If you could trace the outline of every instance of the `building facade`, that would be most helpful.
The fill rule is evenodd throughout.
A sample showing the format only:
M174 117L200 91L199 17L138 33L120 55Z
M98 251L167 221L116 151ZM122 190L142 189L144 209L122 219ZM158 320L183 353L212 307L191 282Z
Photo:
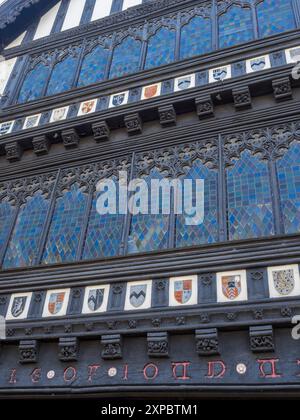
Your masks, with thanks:
M0 312L6 323L6 337L1 342L0 365L0 398L37 395L58 396L184 395L189 396L259 394L298 395L300 388L300 355L296 318L300 313L300 280L299 276L300 238L300 122L299 118L300 0L50 0L6 0L0 6L1 59L0 64ZM99 214L99 181L120 181L120 173L127 183L137 178L149 186L152 180L201 181L202 208L199 223L187 224L188 213L176 213L177 190L171 187L168 202L171 212ZM130 200L132 192L117 188L118 207Z

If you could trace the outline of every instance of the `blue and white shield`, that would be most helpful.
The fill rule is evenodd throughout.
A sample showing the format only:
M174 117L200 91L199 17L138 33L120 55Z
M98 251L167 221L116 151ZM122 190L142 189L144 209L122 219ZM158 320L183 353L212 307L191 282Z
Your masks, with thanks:
M144 284L140 285L134 285L130 286L130 291L129 298L131 305L135 307L136 308L140 307L145 302L147 291L147 284Z
M23 312L24 311L27 299L27 296L22 296L20 297L15 297L12 304L11 312L12 316L16 318L20 316Z
M125 100L125 93L121 93L123 94L114 95L112 100L112 104L115 106L119 106L123 104Z
M253 59L250 61L250 65L253 71L258 71L263 70L266 66L266 61L265 57L259 57L261 58Z
M290 55L293 61L300 61L300 48L297 48L290 50Z
M93 289L89 291L88 300L88 306L91 311L97 311L101 306L103 302L104 296L104 289Z
M191 76L187 76L187 77L180 78L177 83L178 89L183 90L187 89L191 86L192 80Z
M213 72L213 77L216 81L220 81L225 79L228 73L228 71L226 67L221 67L223 68L214 69Z

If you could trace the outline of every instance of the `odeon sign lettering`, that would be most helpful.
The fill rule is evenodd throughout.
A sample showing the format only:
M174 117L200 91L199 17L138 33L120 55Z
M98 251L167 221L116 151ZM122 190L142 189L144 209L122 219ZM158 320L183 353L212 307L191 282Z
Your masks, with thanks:
M65 385L70 385L78 379L85 382L87 386L96 384L110 386L109 378L118 377L118 385L121 383L130 385L141 380L154 384L160 382L181 381L187 383L192 381L193 384L216 380L220 380L233 377L232 363L229 365L222 360L206 361L206 371L202 369L205 373L201 375L195 373L195 364L189 361L164 363L162 367L159 363L148 363L138 369L135 367L133 370L130 365L125 363L117 367L113 366L109 367L98 364L92 364L88 365L84 368L70 365L63 369L51 370L47 370L41 367L36 367L25 376L22 368L13 368L9 370L8 376L8 384L16 386L20 382L24 383L24 378L28 383L27 385L47 382L50 386L54 379L64 382ZM255 369L257 373L257 379L275 380L280 378L284 379L285 375L280 366L280 359L276 358L270 358L268 359L257 359L251 367ZM250 366L242 363L238 363L234 365L236 375L245 377ZM294 361L295 367L294 378L300 377L300 359ZM167 377L165 372L169 372ZM107 380L103 383L106 376Z

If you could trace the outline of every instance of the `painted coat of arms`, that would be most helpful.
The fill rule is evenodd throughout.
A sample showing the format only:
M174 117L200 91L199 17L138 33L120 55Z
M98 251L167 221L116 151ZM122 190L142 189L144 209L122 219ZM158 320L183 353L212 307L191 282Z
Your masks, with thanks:
M39 116L32 116L34 117L30 117L26 120L25 125L24 129L25 128L27 129L35 127L38 123L39 119Z
M240 294L242 290L241 280L241 276L239 275L229 275L231 276L226 276L222 277L222 290L225 297L230 300L235 300Z
M63 306L63 305L65 298L66 293L64 292L59 292L57 293L52 293L50 296L48 304L48 309L50 314L54 315L60 312Z
M142 306L145 301L147 292L147 284L143 284L141 285L132 285L130 286L130 290L129 299L132 306L136 308Z
M223 68L214 69L213 72L213 78L217 81L221 81L225 79L228 73L228 71L226 67L221 67Z
M90 310L94 312L98 310L101 306L103 302L104 296L104 289L93 289L89 291L88 300L88 306Z
M113 106L119 106L123 104L124 104L125 98L125 93L121 93L123 94L114 95L112 101Z
M179 281L175 281L174 286L174 295L175 299L178 303L183 304L187 303L190 299L192 295L192 280L181 280Z
M266 65L266 61L265 57L261 57L259 58L253 59L250 61L250 65L253 71L257 71L262 70L264 69Z
M25 308L27 300L27 296L18 296L20 297L15 297L12 304L11 311L12 316L16 318L20 316L23 312Z
M10 133L13 123L14 122L6 122L1 124L0 125L0 135L2 135Z
M53 111L52 120L53 122L60 121L64 119L65 119L66 115L67 109L65 106L64 108L60 108Z
M294 272L292 269L286 269L288 270L283 270L273 271L272 276L273 274L273 278L274 286L276 290L280 295L285 296L289 295L294 289L295 285Z
M144 97L147 99L154 97L158 94L158 85L152 85L150 86L145 88L144 93Z
M81 111L82 109L82 114L86 114L90 113L93 109L95 104L95 102L93 99L92 101L88 101L83 103L82 106Z
M186 76L188 77L180 78L177 83L178 89L183 90L187 89L191 86L192 82L192 80L191 76Z
M290 54L291 58L295 61L300 61L300 48L296 48L292 50L291 49Z

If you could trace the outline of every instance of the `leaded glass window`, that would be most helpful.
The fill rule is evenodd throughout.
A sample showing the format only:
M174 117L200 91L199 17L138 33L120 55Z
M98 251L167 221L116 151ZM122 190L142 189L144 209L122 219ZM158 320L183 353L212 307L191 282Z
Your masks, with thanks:
M24 103L30 101L35 100L41 97L44 91L50 72L50 67L42 63L38 63L32 70L28 72L23 82L22 86L20 90L18 99L18 103Z
M181 30L180 51L180 59L187 58L207 53L212 50L212 34L211 23L210 19L204 18L200 16L196 16L190 20L188 24L184 25Z
M281 203L285 233L290 234L295 233L300 231L300 143L294 143L285 155L277 163L277 169Z
M60 93L71 89L73 84L77 66L78 62L78 57L68 56L65 59L57 63L54 68L51 75L47 90L47 95L52 95Z
M269 236L274 234L274 225L270 184L269 179L268 163L262 161L257 157L252 156L250 152L246 150L241 155L240 159L236 161L233 167L227 169L227 190L228 212L228 228L230 240L239 239L255 238L265 236Z
M218 239L218 180L217 171L207 169L200 161L196 161L185 177L185 179L192 180L203 180L204 198L204 204L197 202L198 210L203 209L203 219L198 219L198 224L190 225L188 223L189 215L185 213L177 215L176 220L176 246L179 247L210 243L215 243ZM192 194L189 194L189 200L194 207L196 204L196 197L195 182L193 182Z
M0 254L2 254L3 248L9 234L10 228L14 215L15 209L7 202L4 202L0 203Z
M148 69L171 63L175 60L175 46L176 34L174 30L163 27L157 31L155 35L151 36L148 41L147 54L146 58L145 69Z
M132 216L130 232L128 240L128 253L144 252L164 249L168 247L168 243L169 215L161 214L151 214L150 211L146 214L138 214ZM159 180L163 178L161 174L155 169L153 169L148 177L145 178L150 190L151 179L155 179ZM151 195L148 193L148 205L151 211ZM159 209L162 210L162 202L161 199L158 203ZM154 200L152 200L152 205L155 205Z
M78 249L84 218L87 200L87 197L75 183L69 191L64 192L62 196L57 199L55 209L50 228L44 253L43 260L44 263L48 264L60 262L75 261Z
M252 18L252 14L251 9L234 5L229 7L226 12L219 16L219 48L223 48L228 47L242 43L252 40L254 36Z
M28 198L27 202L20 209L14 230L8 247L6 253L3 265L5 268L29 266L33 264L38 250L39 242L48 211L49 204L48 200L45 200L41 194L37 193L32 197Z
M264 37L283 32L290 30L295 28L295 19L293 11L292 0L264 0L256 6L259 30L260 37Z
M112 62L110 70L110 78L115 78L123 76L129 74L133 73L139 70L139 66L141 54L141 48L142 42L129 36L128 36L118 45L114 49Z
M105 49L100 45L96 46L90 53L86 55L83 61L80 73L78 82L78 86L85 86L102 81L104 80L106 67L108 61L109 51Z
M124 215L116 213L117 214L111 214L101 215L97 212L96 207L97 200L100 194L98 192L93 199L92 208L90 213L88 227L83 254L83 259L93 259L101 257L110 257L118 255L122 238L122 232L124 221Z

